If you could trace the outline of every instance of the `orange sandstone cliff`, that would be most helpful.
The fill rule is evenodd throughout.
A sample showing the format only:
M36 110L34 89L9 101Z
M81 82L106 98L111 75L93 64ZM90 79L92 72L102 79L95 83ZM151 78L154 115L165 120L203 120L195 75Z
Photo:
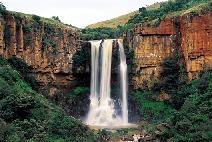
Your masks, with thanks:
M128 46L134 50L135 54L134 60L135 66L134 73L135 71L135 76L132 77L132 83L135 88L145 87L152 87L154 81L158 79L161 69L161 63L167 58L173 54L174 50L179 50L183 56L182 61L185 65L186 71L190 80L194 79L198 77L198 73L204 70L212 69L212 12L208 12L202 14L196 15L188 14L181 17L173 18L167 18L161 21L160 25L156 26L141 25L137 25L131 32L126 33L125 38L128 44Z
M46 94L47 93L54 94L58 89L67 90L71 88L74 84L75 78L73 75L72 68L73 63L72 58L76 51L76 49L80 47L79 40L79 36L77 32L69 26L65 26L61 27L42 22L43 21L33 21L28 18L24 17L20 18L7 12L1 16L0 23L0 54L7 58L15 56L24 60L28 64L32 74L37 81L39 86L39 90L47 90Z

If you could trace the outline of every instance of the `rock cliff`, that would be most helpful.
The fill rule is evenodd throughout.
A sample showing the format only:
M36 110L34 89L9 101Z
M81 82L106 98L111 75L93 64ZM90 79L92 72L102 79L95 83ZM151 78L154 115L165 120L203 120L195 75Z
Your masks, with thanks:
M206 12L208 13L196 14L187 14L180 17L170 18L163 19L160 24L156 26L148 25L138 25L132 30L125 34L125 40L128 44L129 48L133 49L135 54L134 59L135 68L134 69L134 74L135 74L132 78L132 85L136 88L152 87L154 81L158 79L161 69L161 63L167 58L176 50L180 51L184 57L181 59L182 64L185 64L186 71L190 80L197 78L199 73L204 70L211 69L212 67L212 12Z
M0 54L7 58L15 56L24 60L29 66L31 71L31 75L34 76L37 81L39 86L39 90L46 90L49 95L56 93L59 90L65 92L70 90L80 82L83 83L89 83L89 69L90 59L88 47L90 47L87 42L84 46L80 41L80 36L72 27L64 25L60 26L41 20L36 16L30 18L25 16L19 16L10 12L6 12L1 16L0 23ZM206 12L208 13L196 14L187 14L181 17L167 18L161 21L159 25L138 25L124 36L124 41L130 49L134 51L134 68L132 78L132 85L136 88L140 88L151 87L153 84L159 77L161 69L161 62L170 57L175 50L181 51L183 57L181 62L185 65L186 71L190 80L197 78L200 71L206 70L212 68L212 12Z
M24 60L28 64L32 74L37 81L39 86L39 90L47 90L46 93L53 94L59 89L65 91L70 89L75 83L75 78L72 71L73 67L73 57L76 51L80 46L78 33L74 29L69 26L64 25L62 26L55 25L41 20L40 17L36 16L30 18L26 16L21 17L21 16L10 12L6 12L1 15L0 24L0 54L5 57L8 58L15 56Z

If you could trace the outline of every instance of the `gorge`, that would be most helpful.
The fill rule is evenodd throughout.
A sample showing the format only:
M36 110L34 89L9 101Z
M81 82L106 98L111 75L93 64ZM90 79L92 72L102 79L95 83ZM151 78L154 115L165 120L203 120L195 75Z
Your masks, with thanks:
M103 21L104 28L95 23L93 28L80 29L63 23L57 20L10 11L0 7L0 134L0 141L31 142L43 141L48 142L102 142L107 141L116 142L120 141L169 142L173 141L180 142L211 142L211 136L212 86L212 5L211 0L170 0L168 1L141 8L136 12L120 26L110 22L109 27Z

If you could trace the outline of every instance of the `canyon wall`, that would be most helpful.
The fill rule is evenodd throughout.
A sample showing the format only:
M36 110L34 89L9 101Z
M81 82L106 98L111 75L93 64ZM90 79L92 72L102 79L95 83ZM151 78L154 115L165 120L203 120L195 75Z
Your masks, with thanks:
M186 15L180 18L180 30L182 38L181 46L183 53L186 65L186 70L188 74L190 80L197 78L200 71L212 69L212 12L209 12L204 14L198 15Z
M152 87L154 81L159 80L161 68L161 63L167 59L168 57L172 56L174 51L178 49L182 55L181 63L185 65L186 71L190 80L197 78L199 73L204 70L207 70L212 68L212 18L212 12L208 12L206 13L197 15L189 14L180 17L170 18L163 19L160 24L156 26L144 25L137 25L133 30L128 32L125 36L125 40L128 44L129 48L134 49L134 65L135 63L134 71L134 75L131 80L134 88L148 88Z
M21 17L10 13L10 12L6 12L1 15L0 24L0 55L9 58L15 56L24 60L28 65L30 69L32 77L33 75L37 81L39 91L46 90L46 93L53 94L60 90L66 91L76 84L76 79L73 73L73 57L75 53L80 46L79 37L78 33L71 27L65 25L61 27L50 23L44 22L40 20L38 16L34 16L34 20L26 17Z
M9 58L15 56L24 60L29 66L31 75L34 76L38 83L38 89L41 91L46 90L46 94L54 94L59 90L63 92L67 92L77 85L85 83L89 86L90 54L88 48L91 46L86 43L85 45L80 42L80 37L77 31L71 27L66 25L60 26L51 23L45 22L36 17L32 18L22 17L6 12L0 19L0 55ZM160 76L160 71L162 70L161 63L171 56L176 50L183 54L182 62L185 66L186 71L190 80L197 78L200 71L211 69L212 65L212 12L208 12L203 14L189 14L176 18L167 18L161 21L159 25L152 26L147 24L143 25L138 25L132 30L126 33L124 37L124 41L130 49L134 51L133 63L134 62L133 70L130 70L131 76L130 80L134 88L150 88L156 80L158 80ZM130 66L133 62L129 62Z

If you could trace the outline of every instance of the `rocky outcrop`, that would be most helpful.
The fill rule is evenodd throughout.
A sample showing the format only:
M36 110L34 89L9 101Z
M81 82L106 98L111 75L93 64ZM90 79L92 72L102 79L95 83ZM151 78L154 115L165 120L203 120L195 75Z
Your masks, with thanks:
M135 74L132 78L132 83L135 88L139 88L152 87L154 80L158 80L161 69L161 64L166 58L170 57L175 50L179 50L183 55L182 62L185 66L188 76L190 80L195 79L200 71L206 70L212 68L212 26L212 12L208 12L206 13L197 15L189 14L176 18L167 18L161 21L160 25L155 27L146 25L137 25L133 30L128 32L125 36L125 40L128 44L129 48L131 48L135 51L134 64L135 62L134 74Z
M182 49L185 60L186 65L186 69L188 73L188 75L190 79L194 79L198 77L198 73L203 70L211 69L212 67L212 12L209 12L204 14L198 15L187 15L180 18L180 30L182 37L181 47Z
M80 46L78 33L70 27L64 25L63 27L44 22L38 18L31 19L26 17L20 17L16 15L6 12L1 16L0 25L0 54L5 57L8 58L15 56L24 60L28 64L31 71L32 76L34 76L37 81L39 86L39 90L47 90L47 93L53 94L59 90L65 91L71 89L71 87L75 85L75 78L72 71L73 61L73 57L76 51Z

